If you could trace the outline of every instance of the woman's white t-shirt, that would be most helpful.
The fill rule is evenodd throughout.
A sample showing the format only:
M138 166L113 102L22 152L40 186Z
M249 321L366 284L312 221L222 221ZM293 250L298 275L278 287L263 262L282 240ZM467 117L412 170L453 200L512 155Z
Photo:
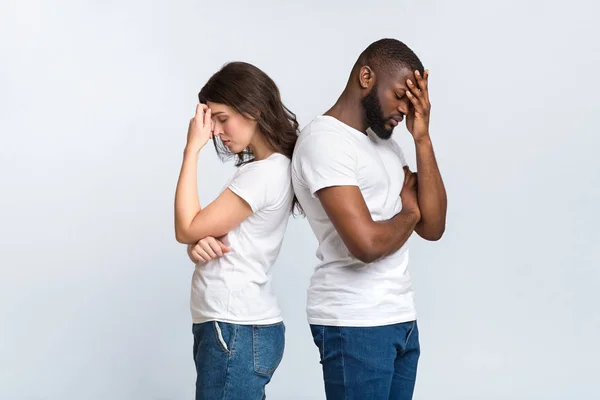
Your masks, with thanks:
M190 305L193 323L201 323L211 321L219 321L238 324L270 324L282 321L282 315L273 289L270 269L275 262L280 251L290 214L294 195L291 180L290 159L279 153L274 153L266 159L256 161L240 166L231 180L226 186L250 205L253 213L236 228L227 234L222 240L232 250L221 257L213 259L206 263L201 262L196 265L192 280Z

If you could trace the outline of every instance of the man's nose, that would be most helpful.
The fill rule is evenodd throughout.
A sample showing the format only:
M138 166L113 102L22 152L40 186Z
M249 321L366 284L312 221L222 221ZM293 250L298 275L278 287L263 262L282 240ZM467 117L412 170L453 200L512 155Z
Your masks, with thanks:
M398 111L406 115L407 114L410 112L411 104L410 100L407 98L403 98L397 108Z

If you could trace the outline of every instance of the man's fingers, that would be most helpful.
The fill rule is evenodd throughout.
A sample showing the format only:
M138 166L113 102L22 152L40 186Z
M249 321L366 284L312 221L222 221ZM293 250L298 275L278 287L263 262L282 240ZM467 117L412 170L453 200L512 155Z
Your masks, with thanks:
M402 183L406 184L407 183L410 176L412 172L411 171L408 165L403 167L404 171L404 182Z
M420 93L420 89L411 79L407 79L406 83L411 92L416 96Z
M411 178L412 178L413 182L412 183L412 187L417 188L418 186L418 180L417 175L418 174L414 173Z
M424 72L423 85L424 85L423 88L424 98L426 101L428 105L429 103L429 97L428 86L429 70L425 70Z
M416 186L417 182L418 182L416 173L410 173L410 175L408 176L406 184L408 187L412 187Z
M428 76L428 72L426 69L423 77L417 69L414 74L415 74L416 79L418 87L421 91L426 91L428 86L428 79L427 81Z
M411 86L414 88L414 84L410 83L409 85L409 90L405 91L407 96L411 102L416 112L422 112L422 106L420 101L415 95L412 91L417 89L412 89L410 88ZM407 82L411 82L409 79Z
M417 71L414 72L415 78L417 80L417 84L413 83L409 78L407 81L407 85L409 89L406 93L408 98L410 99L416 112L421 113L428 114L430 107L428 91L428 82L429 72L427 69L424 73L424 77Z
M416 172L414 174L413 172L411 178L412 178L414 182L414 186L417 186L418 184L418 176Z

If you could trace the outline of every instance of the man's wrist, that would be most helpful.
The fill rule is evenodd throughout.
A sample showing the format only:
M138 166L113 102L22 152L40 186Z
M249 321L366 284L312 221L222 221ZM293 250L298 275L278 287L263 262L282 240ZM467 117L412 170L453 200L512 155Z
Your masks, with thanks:
M419 222L420 218L420 211L416 208L403 208L400 213L406 215L406 216L413 225L415 225Z
M414 137L415 145L420 146L427 146L432 144L429 132L428 132Z

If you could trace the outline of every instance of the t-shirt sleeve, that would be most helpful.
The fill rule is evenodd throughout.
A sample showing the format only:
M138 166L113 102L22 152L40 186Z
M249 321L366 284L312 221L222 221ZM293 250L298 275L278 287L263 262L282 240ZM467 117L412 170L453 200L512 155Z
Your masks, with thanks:
M358 155L356 147L346 139L340 136L326 133L317 133L306 139L299 150L299 165L302 178L314 198L316 192L324 188L334 186L359 186L357 176Z
M239 167L228 187L231 191L248 203L254 213L265 207L267 199L267 186L268 178L264 175L269 171L261 170L261 165L250 163Z
M393 139L389 139L392 140L394 140L393 145L396 152L397 153L403 167L408 166L405 156L402 149L398 143Z

